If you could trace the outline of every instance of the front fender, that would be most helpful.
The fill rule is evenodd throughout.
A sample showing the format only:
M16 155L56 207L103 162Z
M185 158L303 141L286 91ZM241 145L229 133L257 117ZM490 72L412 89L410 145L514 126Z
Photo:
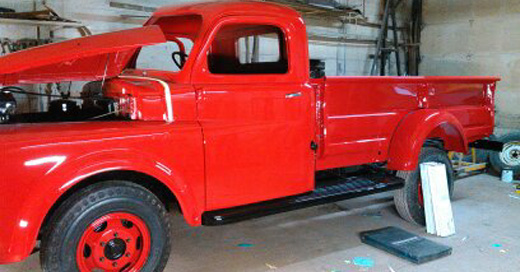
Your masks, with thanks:
M201 221L199 216L204 208L204 201L198 197L196 191L198 186L192 186L198 183L192 179L188 169L184 169L177 164L182 163L177 160L172 162L168 162L163 159L151 155L134 149L130 150L126 149L113 149L105 151L97 151L88 155L79 157L62 168L53 175L48 177L49 180L55 180L59 179L66 182L58 182L50 185L46 194L54 196L50 202L52 206L57 199L71 188L86 179L98 174L121 170L133 171L148 175L158 180L169 188L171 192L175 195L189 224L197 225L197 221Z
M115 147L102 149L98 146L86 146L80 153L72 147L55 148L52 154L47 151L35 152L30 156L35 159L25 161L25 166L36 168L26 169L33 172L42 170L43 174L36 180L24 180L24 195L17 197L20 201L16 212L18 220L9 223L14 226L8 248L9 255L3 262L19 261L28 256L33 249L40 229L47 214L60 197L73 187L89 177L102 173L118 170L125 170L138 172L152 177L163 183L176 197L187 223L191 225L200 225L205 203L203 149L200 131L187 129L177 135L171 134L167 137L157 139L144 145L133 145L129 147ZM34 162L46 162L40 166Z
M442 139L447 150L467 153L468 147L468 142L465 136L463 127L457 118L448 112L442 110L430 109L423 109L408 114L399 124L393 136L389 147L388 168L392 170L398 170L411 171L417 168L419 155L422 148L425 142L428 138L438 138Z

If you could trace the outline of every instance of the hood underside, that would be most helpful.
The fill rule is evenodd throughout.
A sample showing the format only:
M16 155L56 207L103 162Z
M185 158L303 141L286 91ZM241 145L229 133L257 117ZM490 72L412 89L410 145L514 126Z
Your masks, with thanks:
M4 86L13 85L44 83L66 81L89 81L118 76L126 66L136 49L144 46L167 42L160 26L147 26L139 28L85 37L37 47L6 55L0 58L0 85Z

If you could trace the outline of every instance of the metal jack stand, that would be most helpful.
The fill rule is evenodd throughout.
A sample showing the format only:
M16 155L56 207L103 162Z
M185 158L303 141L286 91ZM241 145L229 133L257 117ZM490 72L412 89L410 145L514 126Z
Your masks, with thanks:
M382 76L386 75L386 63L391 53L395 53L395 56L397 68L397 75L401 77L401 69L399 47L397 30L396 15L396 7L400 4L401 0L396 1L394 0L386 0L385 8L382 22L376 47L376 52L374 56L374 59L371 70L371 75L375 75L377 66L379 65L380 73L381 77ZM387 47L387 41L389 26L389 22L390 18L392 21L391 29L393 34L393 40L389 46L391 47Z

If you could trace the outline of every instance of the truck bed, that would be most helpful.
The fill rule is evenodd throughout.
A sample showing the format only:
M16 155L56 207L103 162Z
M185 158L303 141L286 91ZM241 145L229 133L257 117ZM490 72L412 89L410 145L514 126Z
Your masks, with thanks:
M493 92L496 82L500 79L493 77L328 77L312 82L317 85L318 93L318 101L322 106L318 113L318 121L320 129L318 137L321 148L317 164L317 170L387 161L390 142L397 128L405 117L411 113L422 110L436 110L450 113L458 120L464 129L464 133L470 142L491 135L494 125Z

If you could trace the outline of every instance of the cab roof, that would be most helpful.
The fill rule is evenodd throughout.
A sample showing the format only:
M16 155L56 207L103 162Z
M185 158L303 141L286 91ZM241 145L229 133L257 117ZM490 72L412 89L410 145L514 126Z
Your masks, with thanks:
M301 18L299 13L292 9L278 4L256 1L214 1L212 2L207 2L172 6L168 6L160 8L153 14L152 19L155 18L167 16L172 16L192 14L200 15L205 19L211 19L222 16L237 15L255 15L283 17L289 19L293 17L292 19L297 19Z

